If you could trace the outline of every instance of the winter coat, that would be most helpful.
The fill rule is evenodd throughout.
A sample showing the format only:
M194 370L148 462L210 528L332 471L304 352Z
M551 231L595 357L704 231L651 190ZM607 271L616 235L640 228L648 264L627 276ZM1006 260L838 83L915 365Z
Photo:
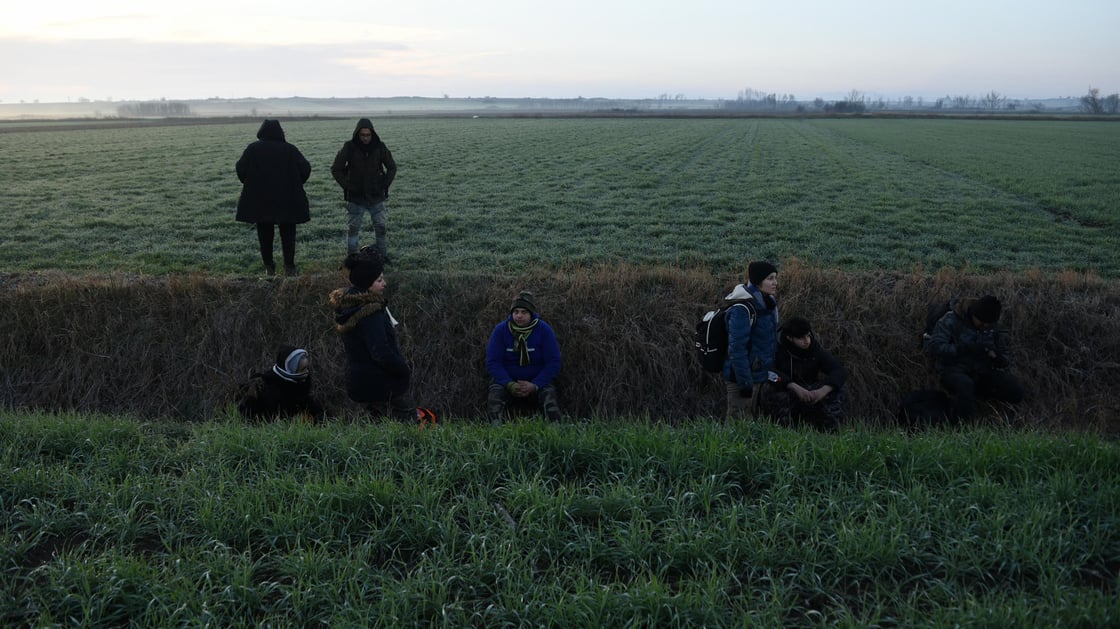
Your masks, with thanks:
M411 372L399 348L393 321L384 302L376 295L352 286L346 289L337 289L330 294L329 301L334 310L336 331L340 334L346 354L347 366L347 393L354 402L384 402L408 392Z
M238 404L239 413L245 418L259 420L294 417L304 414L308 415L317 421L323 418L323 409L311 394L311 377L299 382L287 381L271 370L264 372L253 374Z
M244 386L238 407L242 416L248 419L272 419L308 415L317 421L323 418L323 409L311 394L311 380L310 373L297 371L300 360L307 355L306 351L283 343L278 349L275 363L270 370L252 375L248 384Z
M806 388L816 385L830 385L834 391L838 391L846 382L847 374L845 367L813 337L809 348L803 349L784 337L780 337L773 370L780 376L778 386L783 389L793 382Z
M778 308L773 298L762 294L758 288L752 285L739 285L726 299L733 297L753 299L756 313L755 321L752 326L750 313L745 308L729 308L727 321L728 337L728 357L724 364L723 375L725 381L738 383L740 389L746 390L767 380L768 372L773 369L778 337Z
M345 142L336 155L331 167L332 175L343 191L343 198L347 201L365 205L373 205L387 199L389 188L396 176L397 166L388 148L373 129L371 122L364 117L358 121L350 141ZM358 133L363 129L369 129L373 135L371 142L367 145L362 143Z
M986 330L976 328L968 311L975 299L962 299L953 305L953 309L942 317L935 326L930 339L929 346L934 362L934 369L939 374L949 369L961 370L973 374L989 372L995 369L1006 368L1009 364L1009 353L1006 336L997 324ZM994 353L994 357L989 354L989 350Z
M504 386L514 381L528 381L540 388L550 385L560 372L562 364L560 348L554 330L534 313L537 324L526 340L526 344L530 361L528 365L521 365L513 334L510 329L511 317L496 325L491 334L486 350L486 369L496 384Z
M309 201L303 186L309 178L311 170L310 164L295 146L286 142L280 123L275 120L264 120L257 134L258 140L247 147L236 164L236 173L243 186L237 205L236 221L251 223L298 224L309 222Z

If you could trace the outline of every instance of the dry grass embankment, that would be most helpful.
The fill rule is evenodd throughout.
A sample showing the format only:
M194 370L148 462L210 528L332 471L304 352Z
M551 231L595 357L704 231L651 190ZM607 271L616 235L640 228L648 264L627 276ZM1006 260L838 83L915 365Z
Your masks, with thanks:
M317 393L332 415L357 416L344 391L342 347L333 330L326 294L346 282L342 273L304 276L290 281L192 276L162 277L76 277L45 275L0 277L4 345L0 349L0 398L6 407L90 410L200 419L221 411L250 372L270 366L278 343L298 343L311 351ZM648 416L670 420L721 414L722 396L716 378L699 371L690 339L697 314L716 304L737 278L717 278L700 271L661 268L605 267L543 272L518 277L401 272L390 274L390 306L401 323L401 344L413 367L416 400L450 417L475 417L483 407L486 381L482 352L487 338L520 288L533 290L542 313L560 336L565 366L558 384L565 413L578 417ZM847 273L807 268L794 261L781 265L781 316L804 315L811 319L823 342L850 368L849 414L870 423L889 422L902 392L934 385L916 345L927 302L953 295L999 294L1005 305L1004 325L1012 334L1016 368L1031 392L1019 415L1023 422L1044 427L1120 434L1120 285L1091 275L1025 273L976 276L950 270L933 274Z

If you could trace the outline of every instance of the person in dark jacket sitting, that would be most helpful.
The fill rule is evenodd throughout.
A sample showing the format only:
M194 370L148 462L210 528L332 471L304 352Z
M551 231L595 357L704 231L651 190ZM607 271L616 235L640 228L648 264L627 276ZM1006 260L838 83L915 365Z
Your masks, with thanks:
M929 347L934 359L934 369L939 376L942 385L953 400L953 414L956 421L967 421L975 415L977 396L983 396L1009 404L1016 404L1024 398L1024 389L1018 378L1007 370L1010 363L1006 337L998 325L1002 307L1001 302L995 296L987 295L978 299L968 298L957 301L951 310L939 319L931 335Z
M793 317L780 328L779 342L771 377L766 385L761 404L769 415L781 422L792 421L805 422L827 432L836 432L844 418L843 403L847 372L843 365L817 341L813 334L809 321L801 317Z
M351 286L334 290L328 297L334 312L335 329L340 335L346 352L347 392L351 399L365 406L373 418L379 416L385 405L389 406L393 418L403 421L415 421L421 416L409 393L411 371L399 348L395 329L397 322L390 313L384 295L387 284L383 271L383 262L378 255L360 252L347 256L343 264L348 269Z
M308 416L317 422L323 419L323 409L311 393L310 361L308 352L304 349L282 344L278 349L275 363L270 370L252 375L238 405L239 414L248 419L258 420Z
M273 257L274 227L278 226L281 238L285 275L296 276L295 254L296 225L310 221L308 197L303 187L312 172L310 164L297 148L286 141L284 132L278 120L266 120L262 123L257 135L258 140L247 147L236 164L236 173L243 186L237 205L236 221L256 224L259 248L267 275L274 275L276 270Z

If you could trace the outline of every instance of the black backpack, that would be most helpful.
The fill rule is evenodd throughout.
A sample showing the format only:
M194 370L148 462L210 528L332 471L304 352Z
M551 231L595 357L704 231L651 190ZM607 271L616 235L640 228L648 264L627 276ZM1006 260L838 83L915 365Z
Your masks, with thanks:
M705 371L713 373L721 372L728 353L728 340L727 319L728 309L742 306L747 309L753 326L757 316L753 303L747 301L737 303L706 312L697 324L694 344L696 348L701 366Z

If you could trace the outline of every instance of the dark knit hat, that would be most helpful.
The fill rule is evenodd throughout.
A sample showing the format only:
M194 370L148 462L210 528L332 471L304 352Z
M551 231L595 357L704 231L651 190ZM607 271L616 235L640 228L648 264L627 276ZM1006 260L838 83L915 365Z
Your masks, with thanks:
M793 338L798 338L806 336L812 332L809 321L801 317L793 317L783 324L781 328L783 335Z
M382 275L384 268L383 263L379 257L359 254L350 254L343 262L343 266L349 270L349 279L352 284L359 289L366 290Z
M982 322L990 324L998 321L1000 317L1002 306L1000 301L995 296L989 295L985 295L973 303L969 309L969 314Z
M754 261L749 264L748 269L748 277L751 284L758 287L770 274L777 273L777 268L771 263L764 261Z
M533 296L531 292L527 291L521 291L510 307L510 312L517 308L523 308L534 314L537 312L536 308L532 300Z

